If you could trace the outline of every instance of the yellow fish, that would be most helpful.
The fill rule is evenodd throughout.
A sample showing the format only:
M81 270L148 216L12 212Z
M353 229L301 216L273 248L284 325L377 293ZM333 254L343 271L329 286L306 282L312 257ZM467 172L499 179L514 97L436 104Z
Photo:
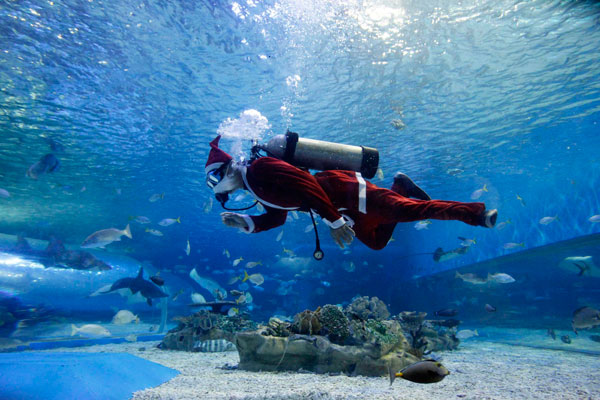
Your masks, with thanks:
M239 258L234 260L232 264L234 267L238 265L242 260L243 262L243 257L239 257Z
M247 271L244 271L244 279L243 277L242 283L248 280L254 284L258 286L264 283L264 278L261 273L257 273L250 275L247 274Z
M485 183L484 186L480 189L476 190L472 193L470 198L473 200L479 199L482 195L484 192L488 192L487 186Z
M283 251L286 254L290 257L294 257L295 255L294 251L289 249L284 248Z
M235 300L237 304L245 303L246 301L246 296L243 294L240 296Z
M526 204L522 198L522 197L517 194L516 196L517 200L519 200L522 206L525 207L526 205Z
M507 219L507 220L500 223L496 226L497 231L498 230L501 230L505 228L507 225L512 223L511 219Z
M226 249L224 249L222 254L223 254L228 258L230 258L230 254L228 250Z
M231 278L230 278L228 282L229 285L232 285L242 278L241 276L235 276Z
M233 307L229 309L227 313L228 316L231 317L236 315L239 314L239 308L237 308Z
M257 261L259 262L248 262L245 267L249 269L252 268L253 268L259 265L262 265L262 261Z

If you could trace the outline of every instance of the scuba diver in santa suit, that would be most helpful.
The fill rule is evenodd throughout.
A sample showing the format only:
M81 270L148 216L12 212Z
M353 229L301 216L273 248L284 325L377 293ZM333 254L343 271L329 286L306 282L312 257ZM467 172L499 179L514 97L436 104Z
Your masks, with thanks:
M230 194L239 189L248 190L265 208L265 214L255 216L225 211L221 215L223 223L227 226L238 228L246 233L257 233L284 225L289 211L304 211L317 213L329 227L331 235L340 248L350 244L355 236L373 250L383 249L389 241L397 223L430 219L447 220L458 220L470 225L493 228L497 218L497 210L486 210L484 203L478 202L467 203L432 199L408 177L401 173L396 174L391 189L380 188L364 179L359 172L343 170L327 170L312 174L274 157L262 157L255 159L248 164L235 162L231 156L218 147L220 135L209 144L211 148L205 168L207 184L214 192L217 199L223 206Z

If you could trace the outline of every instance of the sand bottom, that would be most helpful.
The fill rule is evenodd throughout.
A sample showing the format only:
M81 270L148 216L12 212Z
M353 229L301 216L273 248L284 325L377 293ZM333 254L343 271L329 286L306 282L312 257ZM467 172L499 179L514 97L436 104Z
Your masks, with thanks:
M157 342L113 344L70 349L57 349L53 351L126 352L180 371L181 375L160 386L135 393L133 399L137 400L156 399L412 399L417 400L456 399L600 399L600 357L570 352L539 349L480 341L462 343L459 350L441 353L443 364L452 372L445 380L437 384L423 385L397 379L391 388L387 377L376 378L320 375L309 373L288 373L252 372L222 369L226 365L238 365L238 352L212 353L192 353L160 350L156 348Z

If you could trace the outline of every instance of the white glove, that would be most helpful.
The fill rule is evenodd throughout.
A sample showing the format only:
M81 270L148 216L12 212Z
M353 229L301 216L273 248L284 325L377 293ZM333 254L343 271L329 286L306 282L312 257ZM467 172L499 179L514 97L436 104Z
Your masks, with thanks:
M342 249L344 249L344 243L350 245L353 240L355 233L351 227L346 223L340 227L336 229L331 228L330 231L331 235L338 246Z
M221 214L222 222L227 226L236 228L240 228L246 230L249 228L247 223L244 218L240 214L231 212L223 212Z

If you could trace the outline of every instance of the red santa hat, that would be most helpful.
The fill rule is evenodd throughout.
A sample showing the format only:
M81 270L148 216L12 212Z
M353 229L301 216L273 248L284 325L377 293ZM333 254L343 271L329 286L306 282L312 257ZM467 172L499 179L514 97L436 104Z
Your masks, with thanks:
M208 173L219 168L224 164L232 160L232 157L218 147L219 141L221 136L219 134L210 144L211 150L210 150L205 168L205 172Z

